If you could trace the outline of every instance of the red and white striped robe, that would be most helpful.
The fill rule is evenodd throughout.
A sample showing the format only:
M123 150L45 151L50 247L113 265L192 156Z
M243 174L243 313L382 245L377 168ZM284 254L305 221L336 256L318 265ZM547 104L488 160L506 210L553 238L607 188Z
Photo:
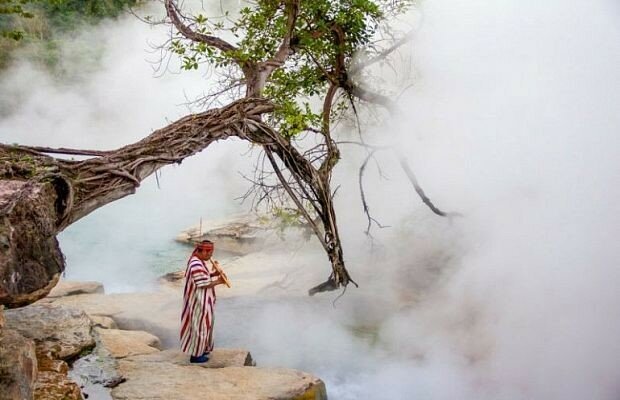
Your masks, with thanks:
M185 275L186 281L185 283L183 309L181 317L181 325L180 338L182 351L193 356L201 356L203 353L212 351L213 347L214 306L216 298L215 293L215 289L205 287L211 282L210 273L204 262L194 255L189 259Z

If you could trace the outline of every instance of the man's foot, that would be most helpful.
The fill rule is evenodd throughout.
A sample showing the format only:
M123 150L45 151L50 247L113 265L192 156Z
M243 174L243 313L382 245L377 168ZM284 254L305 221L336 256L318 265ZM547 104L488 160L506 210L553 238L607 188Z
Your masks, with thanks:
M204 354L200 356L190 356L190 363L204 363L208 361L209 359L208 355Z

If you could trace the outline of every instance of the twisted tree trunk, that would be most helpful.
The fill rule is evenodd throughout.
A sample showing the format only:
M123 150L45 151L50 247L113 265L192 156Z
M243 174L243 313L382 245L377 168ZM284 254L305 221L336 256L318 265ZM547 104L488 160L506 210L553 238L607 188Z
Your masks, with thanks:
M273 111L273 105L266 99L245 98L225 107L187 116L153 133L140 141L113 151L73 151L73 153L97 155L82 161L57 159L44 154L51 150L31 147L0 145L0 303L12 308L29 304L45 296L57 282L65 266L64 259L55 236L69 225L104 205L134 193L141 181L162 167L182 160L203 150L215 141L234 136L262 146L274 162L274 168L280 174L272 154L276 155L295 178L316 193L323 231L314 223L315 233L325 250L332 265L332 274L329 280L331 289L347 285L351 280L344 264L329 184L330 174L317 169L286 139L261 120L261 115Z
M110 152L99 152L99 156L80 161L63 160L54 158L28 147L0 145L0 303L12 308L28 304L45 296L56 283L65 266L64 259L55 236L69 225L100 207L135 192L141 181L165 165L179 163L185 158L201 151L215 141L234 136L248 140L252 137L262 138L261 133L251 133L262 125L260 115L273 109L268 100L244 99L222 108L187 116L135 143Z

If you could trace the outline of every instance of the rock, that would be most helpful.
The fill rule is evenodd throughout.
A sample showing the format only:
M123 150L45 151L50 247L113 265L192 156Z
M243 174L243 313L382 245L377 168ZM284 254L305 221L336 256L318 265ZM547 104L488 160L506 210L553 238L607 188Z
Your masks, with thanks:
M171 283L175 284L182 283L184 279L185 275L185 271L183 270L178 270L180 271L176 271L168 273L164 275L159 278L159 281L163 283Z
M40 345L36 347L36 355L38 366L38 371L47 371L59 373L66 375L68 371L68 366L66 362L62 360L57 359L60 349L60 345L52 346Z
M251 354L247 350L237 349L231 349L217 348L212 351L208 362L200 364L190 364L188 355L178 350L172 349L146 355L134 356L127 359L139 363L166 362L183 366L195 365L200 367L209 368L241 367L246 366L256 366Z
M92 322L83 311L49 304L34 304L25 307L6 311L6 327L17 330L26 337L34 340L41 352L51 348L55 345L59 346L57 357L61 359L72 359L84 351L94 347L95 341L91 333Z
M159 352L160 342L157 337L147 332L141 331L133 331L114 329L104 329L96 328L101 343L110 353L114 358L123 358L131 356Z
M102 400L111 398L108 388L114 387L125 380L118 370L118 362L102 344L99 334L96 332L96 338L97 344L92 353L75 361L68 376L75 380L82 389L83 393L91 398Z
M107 316L97 315L92 315L90 317L95 327L100 327L106 329L118 329L118 327L115 321L111 318Z
M99 385L106 387L114 387L124 380L123 376L119 373L117 360L108 354L95 352L77 360L73 365L68 375L77 382L80 386Z
M31 399L34 392L35 381L37 374L37 365L34 340L26 338L16 331L8 329L3 329L0 333L0 400L27 399Z
M180 365L163 362L137 362L130 359L120 360L121 372L128 380L112 390L112 397L116 400L140 400L144 399L157 400L171 399L180 400L201 398L213 400L327 400L324 382L309 374L299 371L288 369L248 367L230 367L214 369Z
M104 288L102 284L98 282L60 281L50 292L47 297L53 297L51 298L68 296L81 294L98 293L104 293Z
M207 221L200 225L191 227L180 233L174 240L184 243L192 244L198 241L206 239L216 242L218 251L223 251L235 254L246 254L258 250L264 246L265 242L265 233L273 227L269 223L269 219L252 214L243 214L234 216L225 220L213 221Z
M63 202L58 192L68 189L66 182L60 178L26 181L22 178L13 179L13 172L6 173L6 164L0 167L5 173L0 182L0 303L13 308L30 304L47 295L57 282L65 267L64 258L56 238L58 231L58 222L61 217L59 205ZM34 165L29 161L23 161L21 166L27 170Z
M68 378L66 374L59 373L51 371L41 371L37 376L34 394L34 400L82 400L82 394L78 385Z
M2 330L5 324L4 310L4 306L2 305L0 305L0 331Z
M182 292L177 289L162 288L162 290L156 292L105 294L88 294L64 297L53 300L53 304L81 309L91 316L108 316L112 317L120 329L148 331L165 340L162 344L166 347L178 346L178 335L182 302Z

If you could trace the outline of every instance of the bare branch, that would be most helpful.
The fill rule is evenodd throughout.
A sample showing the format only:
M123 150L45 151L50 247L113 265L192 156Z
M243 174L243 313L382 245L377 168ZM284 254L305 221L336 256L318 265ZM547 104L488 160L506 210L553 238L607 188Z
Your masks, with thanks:
M377 55L371 59L359 63L353 66L349 69L349 73L353 75L370 66L376 63L386 59L389 55L412 39L415 32L416 31L412 30L405 35L400 39L396 41L393 45L386 49L382 51Z
M368 204L367 202L363 185L363 177L365 169L369 161L374 155L374 153L379 149L374 149L369 153L364 161L360 167L358 177L358 181L363 208L363 210L366 215L368 221L366 230L364 234L371 236L370 233L371 226L373 222L380 228L385 228L390 226L383 225L377 220L371 216Z
M451 217L462 216L462 214L455 212L445 212L437 208L426 195L422 188L420 186L415 175L404 156L399 155L399 162L413 186L415 190L418 194L424 203L436 214L440 216L447 217Z
M207 35L194 31L187 25L185 25L180 16L178 9L173 0L165 0L165 5L168 17L179 32L186 38L196 42L201 42L220 50L225 53L235 52L238 48L218 37Z
M324 249L329 253L329 248L326 242L322 239L320 230L313 219L312 219L303 205L294 193L286 181L281 172L272 154L270 149L265 148L265 152L275 172L283 186L299 210L309 223Z

